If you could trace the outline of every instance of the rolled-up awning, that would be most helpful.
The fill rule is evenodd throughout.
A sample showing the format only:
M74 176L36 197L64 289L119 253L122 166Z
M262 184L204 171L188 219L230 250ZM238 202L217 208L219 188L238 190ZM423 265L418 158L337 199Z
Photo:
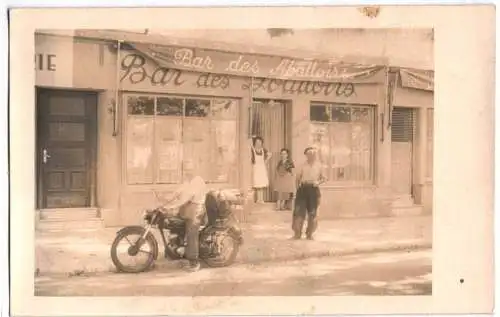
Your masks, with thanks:
M195 47L187 47L180 45L163 44L160 37L149 38L144 35L131 34L115 32L93 32L78 30L75 36L98 38L105 40L122 40L135 51L157 63L161 67L190 71L228 75L303 81L359 83L384 83L386 79L386 65L374 64L369 65L353 62L351 58L348 63L340 57L321 56L299 57L250 52L228 51Z
M330 82L369 83L384 83L385 77L384 66L374 65L363 65L343 62L332 58L331 60L304 59L235 52L228 52L194 48L185 48L152 44L130 43L133 48L144 55L154 60L162 67L192 71L206 72L227 75L272 78L286 80L296 80Z
M434 71L428 70L420 70L404 68L400 68L399 72L401 80L401 86L405 88L409 88L430 91L434 91Z

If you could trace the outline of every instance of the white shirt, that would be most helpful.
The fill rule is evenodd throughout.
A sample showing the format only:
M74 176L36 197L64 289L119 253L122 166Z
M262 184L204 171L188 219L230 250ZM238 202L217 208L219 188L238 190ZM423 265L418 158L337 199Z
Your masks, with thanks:
M196 176L190 181L186 182L182 184L178 191L180 193L179 200L185 203L190 202L201 205L205 204L205 199L207 192L207 187L205 181L200 176Z

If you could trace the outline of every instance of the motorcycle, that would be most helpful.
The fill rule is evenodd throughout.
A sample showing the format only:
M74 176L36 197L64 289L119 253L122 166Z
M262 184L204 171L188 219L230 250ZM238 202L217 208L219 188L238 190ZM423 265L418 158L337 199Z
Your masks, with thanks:
M186 241L185 236L185 221L178 216L170 214L165 207L161 206L153 209L146 210L143 215L144 226L127 226L118 231L111 247L111 259L117 270L126 273L138 273L150 270L159 256L159 246L158 241L153 232L154 227L158 231L164 246L164 257L170 260L179 260L185 258ZM221 191L210 191L206 196L205 208L206 212L199 231L199 258L210 267L222 267L231 265L234 261L243 242L242 232L234 215L234 210L243 206L244 202L243 193L235 190L223 190ZM119 259L119 245L124 239L129 243L124 252L135 259L141 255L145 255L145 259L131 265L126 264ZM156 191L155 196L159 200ZM137 239L131 239L134 235Z

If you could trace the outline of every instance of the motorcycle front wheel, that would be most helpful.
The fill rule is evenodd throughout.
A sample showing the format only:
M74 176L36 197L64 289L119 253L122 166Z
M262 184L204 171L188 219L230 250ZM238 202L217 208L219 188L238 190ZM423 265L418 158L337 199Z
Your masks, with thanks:
M148 271L152 266L157 257L158 251L158 244L154 236L149 232L144 239L140 239L146 230L142 227L134 227L127 227L118 232L111 246L111 258L113 263L119 272L130 273L138 273ZM127 264L125 260L121 257L127 255L133 260L131 264ZM120 245L122 242L124 246Z

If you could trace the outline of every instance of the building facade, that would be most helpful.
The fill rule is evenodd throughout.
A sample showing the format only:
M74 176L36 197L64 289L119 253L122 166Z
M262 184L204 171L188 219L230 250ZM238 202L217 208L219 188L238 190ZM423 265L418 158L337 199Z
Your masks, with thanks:
M339 60L332 59L329 52L306 56L307 52L295 50L286 55L253 50L229 50L218 47L189 46L164 37L119 32L79 31L70 35L47 31L35 35L35 48L38 166L37 205L42 214L53 209L69 213L82 208L95 209L108 227L136 223L143 209L158 204L157 196L171 191L183 180L182 160L192 159L211 187L251 188L250 144L252 136L263 136L266 148L274 154L269 169L271 184L265 199L273 201L273 178L280 148L289 148L295 161L300 165L304 160L302 152L305 147L315 144L329 180L323 187L323 215L334 217L378 216L409 212L428 213L432 210L433 71L392 65L385 56L360 58L363 63L357 63L357 53Z

